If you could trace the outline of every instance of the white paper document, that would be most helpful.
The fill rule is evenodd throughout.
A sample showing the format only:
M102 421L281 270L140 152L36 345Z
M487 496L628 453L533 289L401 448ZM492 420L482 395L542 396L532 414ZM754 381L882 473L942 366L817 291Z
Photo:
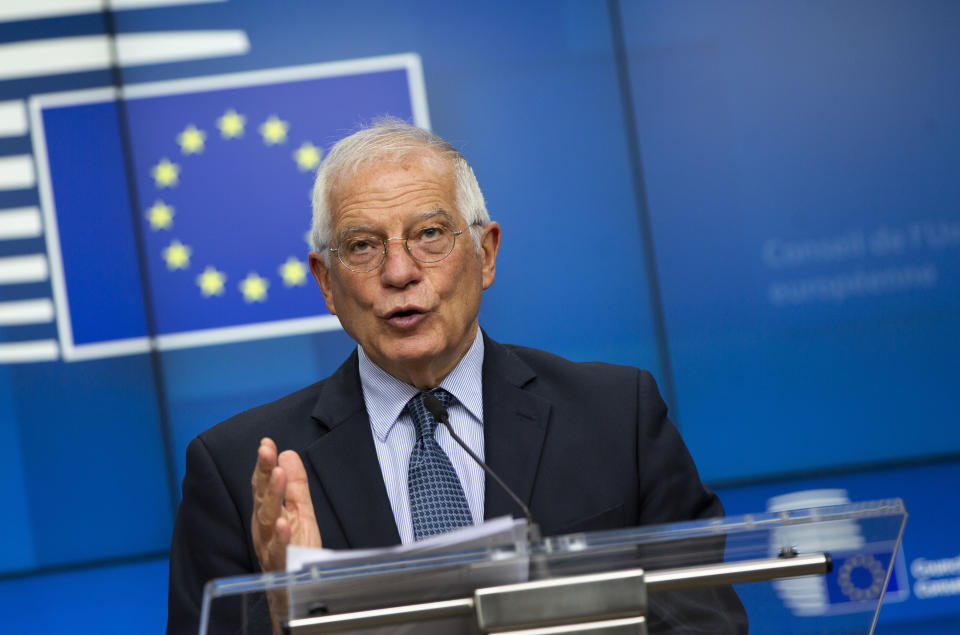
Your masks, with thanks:
M339 561L354 561L358 563L397 560L409 555L426 554L448 550L460 550L487 547L525 541L528 529L526 520L503 516L498 518L489 520L479 525L473 525L438 535L410 544L403 544L385 548L369 549L337 550L290 545L287 549L287 572L297 572L314 564L329 563Z

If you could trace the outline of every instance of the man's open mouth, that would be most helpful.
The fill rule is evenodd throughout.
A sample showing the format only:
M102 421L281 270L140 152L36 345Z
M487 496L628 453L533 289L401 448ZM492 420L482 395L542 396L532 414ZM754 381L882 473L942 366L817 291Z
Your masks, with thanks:
M394 327L401 328L411 328L416 326L426 315L426 311L416 308L409 308L405 307L389 312L385 317L386 322Z
M404 309L391 312L387 315L387 319L390 320L397 318L410 317L408 316L420 314L423 312L416 309Z

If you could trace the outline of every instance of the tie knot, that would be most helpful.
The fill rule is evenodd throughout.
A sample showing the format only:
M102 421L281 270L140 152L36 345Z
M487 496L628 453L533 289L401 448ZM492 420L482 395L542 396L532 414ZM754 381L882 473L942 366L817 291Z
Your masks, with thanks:
M442 404L445 410L452 403L454 398L450 393L443 389L438 388L428 393L419 393L408 402L406 408L414 422L417 438L433 438L437 423L437 421L427 408L424 402L425 395L430 394L434 397Z

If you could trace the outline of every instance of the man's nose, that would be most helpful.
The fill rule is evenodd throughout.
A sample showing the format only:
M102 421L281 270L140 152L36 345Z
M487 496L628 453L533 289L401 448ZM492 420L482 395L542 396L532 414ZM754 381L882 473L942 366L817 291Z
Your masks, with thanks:
M399 237L385 239L384 244L386 253L381 273L384 281L387 285L402 287L420 278L421 273L419 264L406 249L404 238Z

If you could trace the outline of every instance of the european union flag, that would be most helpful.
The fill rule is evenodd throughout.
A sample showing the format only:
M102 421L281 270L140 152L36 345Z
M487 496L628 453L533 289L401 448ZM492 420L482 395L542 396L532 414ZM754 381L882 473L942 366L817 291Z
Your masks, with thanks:
M131 168L139 209L131 214L117 104L113 90L38 97L32 105L38 132L42 198L48 226L55 226L48 236L61 345L67 360L146 350L148 335L167 348L337 328L309 274L306 258L312 179L325 150L363 121L387 114L428 126L418 57L406 55L127 87L124 94L132 157ZM147 332L135 234L141 233L150 299L155 317L155 333Z
M894 558L896 543L878 542L859 547L852 551L829 549L833 563L833 571L823 576L811 576L773 581L773 586L788 609L796 616L820 616L852 613L875 610L882 596L885 603L904 601L910 595L902 552L898 550Z
M897 562L891 567L894 556L892 549L877 548L854 554L833 554L833 572L826 577L828 595L831 609L835 612L842 609L843 612L868 609L872 611L884 590L887 602L905 599L906 588L902 585L905 580L901 555L897 558ZM892 570L889 581L884 589L888 570Z

